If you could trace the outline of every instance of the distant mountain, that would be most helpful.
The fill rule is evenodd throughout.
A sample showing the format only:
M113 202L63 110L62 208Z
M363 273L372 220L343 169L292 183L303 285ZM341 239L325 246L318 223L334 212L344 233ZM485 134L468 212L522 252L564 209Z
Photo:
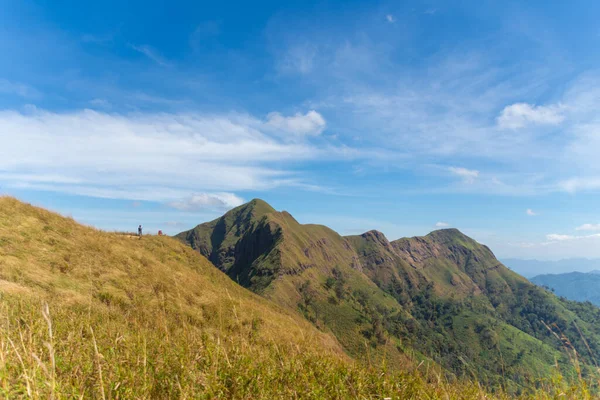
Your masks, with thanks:
M512 270L528 278L544 274L558 274L576 271L581 272L589 272L594 270L599 271L600 269L600 259L594 259L575 258L556 261L524 260L526 259L504 259L500 261Z
M552 289L556 295L564 297L568 299L582 302L587 301L600 306L600 271L595 270L587 273L575 272L560 274L548 274L536 276L530 280L537 285L548 287Z
M557 329L569 338L584 364L592 365L591 357L600 358L600 309L584 308L560 299L507 268L497 260L491 250L454 229L435 231L424 237L404 238L390 242L380 231L370 231L360 235L343 237L325 226L300 224L288 212L278 212L262 200L256 199L230 211L216 220L202 224L176 236L206 257L235 281L286 308L297 311L321 330L333 333L351 357L377 362L385 359L390 367L401 365L409 355L431 359L458 376L476 376L483 384L516 390L553 370L554 360L565 361L564 346L547 328ZM593 355L588 350L577 328L584 334Z

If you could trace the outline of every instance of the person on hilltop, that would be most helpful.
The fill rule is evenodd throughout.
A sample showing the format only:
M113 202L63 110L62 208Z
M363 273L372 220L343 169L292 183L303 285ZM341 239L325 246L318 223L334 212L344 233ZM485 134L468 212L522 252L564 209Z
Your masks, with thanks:
M138 235L140 238L141 240L142 234L142 225L139 225L138 228Z

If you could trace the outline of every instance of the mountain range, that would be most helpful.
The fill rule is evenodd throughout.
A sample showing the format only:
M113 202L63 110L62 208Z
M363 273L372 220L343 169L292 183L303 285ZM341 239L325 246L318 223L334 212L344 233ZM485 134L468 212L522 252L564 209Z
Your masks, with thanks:
M583 302L588 301L600 307L600 271L594 270L586 273L578 272L574 272L559 274L549 274L539 275L531 279L532 282L540 286L546 287L552 290L556 295L561 296L574 301Z
M390 241L380 232L371 231L355 236L341 236L325 226L300 224L286 211L278 212L262 200L255 199L210 222L203 223L175 236L204 256L236 282L289 310L296 310L323 332L331 332L350 356L357 359L388 360L390 365L399 364L409 355L433 360L446 370L459 377L474 376L489 387L502 386L517 391L539 377L550 373L555 360L565 361L564 343L557 339L556 332L566 336L586 365L592 365L600 353L600 311L593 307L581 307L560 299L504 266L489 249L454 229L439 230L422 237L406 238Z
M325 226L300 224L286 211L277 211L258 198L173 238L104 232L5 196L0 205L0 397L67 398L411 398L454 399L526 397L553 398L569 392L569 398L591 398L595 366L600 350L600 310L591 304L567 301L532 283L499 263L490 249L454 229L435 231L426 236L389 241L381 232L370 231L354 236L341 236Z
M596 270L600 270L600 259L575 258L551 261L546 260L522 259L516 259L508 258L501 260L507 267L527 278L532 278L539 275L548 274L556 274L567 273L575 271L584 272L588 272Z

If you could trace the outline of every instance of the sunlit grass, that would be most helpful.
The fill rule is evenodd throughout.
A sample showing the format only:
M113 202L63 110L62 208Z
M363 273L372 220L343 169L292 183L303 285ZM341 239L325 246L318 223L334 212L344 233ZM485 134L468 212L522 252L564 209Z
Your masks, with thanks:
M467 399L510 398L500 392L492 394L470 381L449 381L435 368L425 363L408 364L403 371L376 364L364 365L348 358L331 335L317 330L293 312L284 310L238 286L191 249L168 237L147 237L137 240L80 226L73 221L9 198L0 198L0 398L67 399L202 399L225 398L248 399L347 399ZM590 399L589 383L580 378L570 385L557 368L555 376L539 384L540 390L522 397L546 399Z

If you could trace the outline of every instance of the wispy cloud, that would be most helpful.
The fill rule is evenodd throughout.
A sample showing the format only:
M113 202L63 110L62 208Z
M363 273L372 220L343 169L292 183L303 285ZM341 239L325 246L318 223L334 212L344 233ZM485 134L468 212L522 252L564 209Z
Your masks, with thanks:
M576 228L577 231L600 231L600 224L584 224Z
M317 46L307 43L302 44L297 44L292 46L287 49L283 56L279 59L277 68L280 74L295 74L306 75L313 71L317 54Z
M503 250L512 254L518 258L559 259L577 257L596 258L598 246L600 245L600 234L584 235L578 235L558 234L555 233L546 235L543 240L535 241L536 240L509 241L505 244L497 243L492 248Z
M181 200L170 202L167 204L174 208L184 211L216 210L221 211L231 209L244 203L244 199L232 193L196 193L191 196Z
M600 189L600 177L576 177L560 181L557 183L557 187L562 191L570 193L575 193L579 191L584 191L595 190Z
M480 173L478 170L474 170L461 167L450 167L449 166L448 171L457 176L461 177L464 181L465 182L470 184L474 183L477 178L479 177Z
M323 158L330 160L351 160L374 156L369 151L333 146L315 146L309 139L290 141L273 131L272 119L262 120L245 114L211 115L198 114L136 113L121 115L88 110L66 113L56 113L38 110L27 114L10 111L0 112L0 181L12 187L57 191L88 196L170 202L179 201L181 205L186 204L181 198L188 198L188 204L217 199L227 199L226 195L199 195L189 200L190 193L215 193L251 190L265 190L279 186L291 186L313 190L319 186L305 180L300 171L285 169L286 163L315 162ZM293 130L302 136L314 134L323 129L324 119L310 112L289 118L277 115L284 128Z
M171 64L155 49L151 46L147 45L138 45L130 44L129 46L134 50L144 55L148 58L153 61L157 64L163 66L170 66Z
M36 99L41 97L41 92L31 86L18 82L11 81L4 79L0 79L0 93L4 93L16 95L28 99Z
M398 69L396 51L402 44L400 39L383 38L365 29L360 35L337 35L336 30L328 31L327 41L320 30L280 41L311 44L283 46L276 60L287 59L290 53L303 49L299 54L308 55L310 68L302 68L301 82L325 88L308 103L324 112L328 110L328 122L342 143L350 142L380 146L406 156L407 161L393 165L418 172L426 165L466 165L480 175L462 175L462 181L470 185L454 185L446 190L528 196L563 191L600 190L600 164L594 161L600 141L594 133L600 131L593 105L600 101L600 76L578 77L553 92L553 97L547 98L542 85L553 73L543 66L526 70L498 65L496 58L485 52L446 49L427 61L427 67L415 70L408 66ZM429 190L441 189L437 179L432 185ZM377 14L372 20L381 21L383 15ZM534 103L546 97L546 102Z
M395 23L396 22L396 18L391 14L387 14L386 17L387 22L391 23Z
M446 228L450 226L448 223L444 222L437 222L435 225L436 228Z
M112 105L111 104L108 100L100 98L97 98L90 100L89 104L94 107L106 109L111 108Z
M182 222L176 221L167 221L163 223L165 225L172 228L180 228L186 225Z
M600 234L596 234L581 236L570 235L558 234L548 234L546 237L549 242L573 241L575 240L590 239L600 238Z
M527 215L532 217L540 215L536 212L535 212L531 209L527 209L526 212Z

